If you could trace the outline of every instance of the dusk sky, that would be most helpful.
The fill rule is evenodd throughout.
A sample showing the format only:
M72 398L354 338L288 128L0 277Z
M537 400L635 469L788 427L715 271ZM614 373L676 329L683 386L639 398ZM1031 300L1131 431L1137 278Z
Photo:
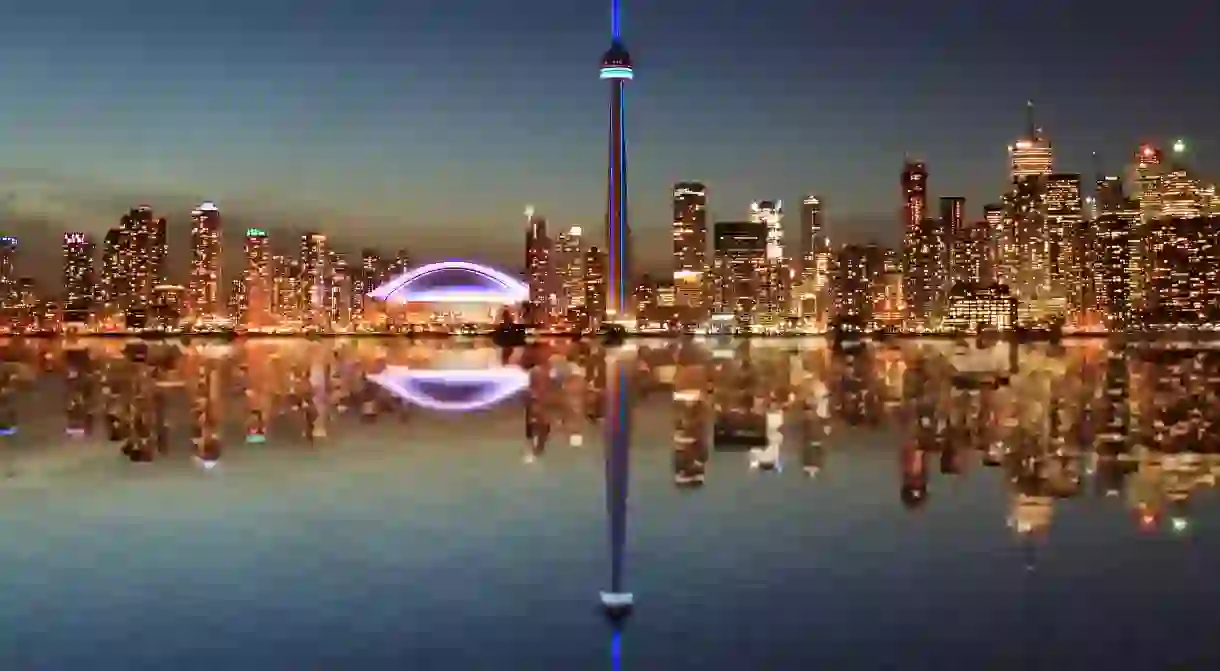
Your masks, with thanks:
M608 88L596 77L599 58L608 45L608 0L348 0L211 0L204 2L45 0L8 13L0 29L5 76L0 79L0 216L36 257L50 252L65 228L103 234L127 208L144 201L171 218L171 245L184 246L190 206L204 199L218 202L235 237L251 222L286 233L314 228L330 233L341 246L408 247L420 259L471 257L519 266L525 205L532 202L557 228L578 225L602 235ZM707 183L713 220L742 218L751 199L784 199L794 207L805 192L822 195L831 236L897 238L903 153L928 161L932 196L964 195L973 217L1005 187L1008 143L1022 131L1025 100L1032 99L1056 151L1057 169L1090 173L1090 152L1097 150L1114 173L1141 141L1185 138L1205 176L1220 174L1218 2L1164 0L1135 13L1113 2L851 1L624 0L626 42L636 61L636 80L629 85L627 115L632 219L641 270L666 268L670 185L686 178Z

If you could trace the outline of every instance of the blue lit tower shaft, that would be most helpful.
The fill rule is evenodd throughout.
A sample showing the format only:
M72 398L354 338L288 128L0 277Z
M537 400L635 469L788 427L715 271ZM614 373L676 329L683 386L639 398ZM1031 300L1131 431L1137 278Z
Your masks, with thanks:
M629 366L612 353L607 356L606 392L605 401L606 442L605 447L606 508L609 521L609 536L611 555L610 593L621 594L628 593L623 584L623 568L627 529L627 511L631 425L630 385Z
M608 166L607 213L606 227L607 237L606 303L607 310L620 318L629 313L631 236L627 210L628 204L628 192L626 162L626 141L624 119L625 82L633 78L631 58L621 42L619 0L611 0L611 23L612 45L602 58L600 78L610 80L611 88Z

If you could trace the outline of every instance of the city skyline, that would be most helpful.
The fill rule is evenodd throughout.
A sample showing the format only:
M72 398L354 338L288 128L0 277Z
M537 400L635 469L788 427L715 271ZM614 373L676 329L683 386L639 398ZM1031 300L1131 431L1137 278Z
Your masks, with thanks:
M215 199L237 230L257 224L284 238L317 228L347 247L411 248L423 259L470 256L512 268L519 257L521 205L531 201L556 226L599 230L604 214L604 89L589 78L589 44L604 41L604 3L537 3L531 12L490 6L473 18L434 12L424 20L376 1L330 13L318 6L285 22L282 7L239 8L223 1L206 16L134 6L139 18L82 6L81 32L33 9L5 26L5 51L17 73L4 83L7 156L0 165L0 215L36 269L55 256L61 231L84 230L99 240L121 212L145 202L169 219L171 240L180 240L194 204ZM1138 143L1186 137L1201 174L1214 177L1220 149L1209 125L1218 104L1203 71L1214 49L1202 36L1207 17L1168 9L1161 29L1148 32L1117 16L1082 8L1024 8L1021 19L1042 25L1037 54L995 49L997 34L1014 26L1001 7L988 23L961 30L966 19L898 7L887 16L851 8L819 8L814 38L797 19L812 19L808 10L768 1L744 18L724 4L678 1L662 7L639 7L628 17L633 46L643 55L648 75L632 87L632 210L640 270L665 270L667 253L656 243L668 238L671 184L692 178L707 184L712 221L741 219L751 201L775 196L794 203L809 192L823 196L826 233L896 240L902 201L893 177L905 154L928 163L930 197L965 196L970 220L1005 187L1006 146L1022 131L1022 103L1031 97L1056 152L1056 170L1090 174L1090 152L1098 151L1108 172L1117 172ZM180 32L220 14L228 20L208 33L215 50L153 50L152 36ZM748 52L718 48L728 34L766 38ZM503 61L509 54L531 76L502 87ZM1151 94L1133 99L1126 90L1143 73L1157 77ZM452 48L454 36L480 37L478 48ZM148 39L115 40L138 24ZM746 82L771 95L739 95ZM920 62L910 73L893 68L893 62ZM73 43L74 48L48 52L51 43ZM698 11L701 27L693 31L688 16ZM1089 32L1073 28L1087 15Z

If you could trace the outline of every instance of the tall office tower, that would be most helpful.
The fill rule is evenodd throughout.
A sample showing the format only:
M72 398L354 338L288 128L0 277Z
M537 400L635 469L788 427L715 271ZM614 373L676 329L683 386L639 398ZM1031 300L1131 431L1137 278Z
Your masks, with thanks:
M1204 216L1207 205L1198 181L1189 174L1185 159L1186 144L1180 140L1174 144L1170 163L1164 173L1161 183L1162 216L1185 219Z
M359 269L353 273L353 321L359 324L366 324L369 317L369 308L374 304L374 299L369 298L368 294L380 284L381 268L381 260L376 250L366 248L361 251L361 260Z
M585 285L584 312L586 323L581 326L586 329L595 330L606 318L606 280L608 255L596 247L591 247L584 253L584 281Z
M926 257L927 249L921 250L921 241L928 232L925 225L928 209L928 171L925 163L906 160L901 178L904 201L903 212L902 263L904 278L904 293L907 299L907 306L912 311L911 318L923 318L928 316L917 311L930 307L925 300L929 297L917 290L916 284L922 284L922 280L916 282L915 277L925 274L918 266L916 256L921 254Z
M1085 308L1083 287L1085 278L1086 266L1083 220L1083 205L1081 175L1074 173L1053 173L1046 178L1045 196L1047 225L1050 245L1051 281L1057 293L1066 297L1069 313L1076 314Z
M526 210L525 263L528 279L529 293L527 322L544 327L549 326L551 315L552 274L551 269L551 241L547 231L546 219L536 214L534 209L531 205Z
M1158 148L1149 144L1144 144L1136 152L1133 168L1136 197L1140 202L1141 220L1145 224L1163 215L1162 185L1165 169L1164 153Z
M12 308L18 303L19 295L17 278L15 271L15 262L18 246L18 238L11 236L0 236L0 308Z
M782 220L783 214L782 201L763 201L751 203L750 221L766 227L766 261L760 291L761 303L756 311L762 323L769 324L777 322L787 316L788 310L789 287L791 278L788 263L785 257Z
M330 256L326 236L320 233L313 232L302 234L299 259L301 278L298 301L300 306L301 318L307 325L320 328L326 325L328 313L326 305L330 293L329 288L330 273L329 266Z
M287 272L287 259L281 255L273 255L271 259L272 275L272 312L277 320L285 320L286 302L288 297L287 288L288 281Z
M675 274L684 272L702 274L706 271L707 227L707 198L706 187L700 182L681 182L674 185L672 206L673 210L672 238L673 242L673 270Z
M626 319L631 299L631 235L628 217L627 150L625 131L625 83L633 78L632 60L621 40L621 21L619 0L611 0L611 46L601 60L600 79L609 80L611 85L606 228L607 237L606 310L614 315L614 319Z
M1110 198L1102 201L1105 205L1094 223L1093 263L1095 295L1094 302L1097 320L1110 331L1121 331L1133 325L1134 309L1132 302L1132 274L1131 257L1133 236L1140 228L1141 209L1137 199L1114 200Z
M1005 282L1007 276L1003 262L1008 256L1002 246L1007 239L1004 234L1005 206L1002 202L984 205L983 212L983 220L986 225L987 235L986 263L991 280L997 282Z
M713 288L713 311L721 315L732 315L739 325L750 325L756 312L768 263L767 252L768 227L765 223L758 221L745 222L717 222L714 226L713 270L715 274L715 284Z
M705 312L708 231L706 186L697 182L681 182L674 185L672 206L673 210L672 238L673 250L673 280L675 303L681 314L695 321L702 321Z
M965 212L965 205L966 201L964 197L941 197L939 202L941 229L945 232L948 257L948 268L951 275L956 275L958 262L956 253L966 231Z
M192 213L191 252L190 276L188 288L190 318L197 320L218 316L221 307L222 241L221 218L219 209L211 201L200 204Z
M876 244L862 245L850 244L843 246L838 255L834 280L835 312L838 317L857 319L866 324L873 320L873 309L875 300L878 296L884 274L884 251Z
M1124 191L1122 178L1116 176L1099 176L1096 186L1095 197L1098 217L1108 212L1113 213L1125 208L1127 200Z
M585 322L583 311L585 304L585 285L583 232L580 227L572 227L558 235L555 248L555 267L558 278L560 311L564 316L569 325L579 325Z
M1220 289L1216 281L1220 278L1220 249L1216 243L1220 238L1220 218L1191 217L1160 217L1149 224L1146 241L1148 260L1148 289L1147 316L1149 324L1164 327L1199 326L1213 323L1220 314Z
M381 281L387 281L392 278L407 272L410 270L410 255L406 248L398 250L394 259L389 261L385 268L385 275Z
M256 228L248 228L245 237L245 266L243 274L243 287L246 305L243 324L251 328L261 328L272 324L273 288L273 265L268 235L264 229Z
M123 216L120 221L121 242L120 261L125 282L126 295L121 297L125 308L148 305L152 299L153 287L162 283L166 253L166 219L156 218L150 205L140 205Z
M954 251L952 255L953 282L980 284L984 283L989 275L988 256L989 230L986 222L976 222L975 224L967 226L960 231L958 239L954 243Z
M226 311L230 319L236 324L242 324L246 323L248 315L248 303L244 280L240 278L230 280L227 301L227 307Z
M903 244L904 250L913 247L913 241L917 236L924 220L927 216L928 182L928 173L926 165L922 162L915 162L909 160L905 162L901 178L901 184L904 196L903 235Z
M933 326L950 278L948 237L940 219L926 218L916 230L908 242L910 246L904 248L904 296L910 318L928 328Z
M816 271L816 259L817 245L821 235L822 226L821 215L822 204L820 197L809 195L803 199L800 214L800 247L799 251L800 261L799 273L802 282L807 283L811 281Z
M958 239L966 225L965 216L966 199L962 197L943 197L939 199L941 221L947 235L953 239Z
M277 256L272 259L275 270L273 285L276 296L277 316L282 321L294 323L299 325L302 321L302 289L301 266L298 259L289 259L283 256Z
M354 310L353 289L354 279L352 269L341 255L333 255L330 269L329 294L326 307L329 311L328 319L333 328L345 330L352 326Z
M95 299L94 252L94 244L88 235L82 232L68 232L63 235L63 281L65 321L86 321ZM69 312L73 313L72 318L67 317Z
M1011 166L1012 188L1006 200L1006 215L1003 247L1008 257L1002 262L1009 275L1006 281L1018 296L1022 303L1037 302L1051 298L1051 278L1050 243L1046 217L1045 190L1047 177L1051 174L1053 163L1053 152L1050 144L1034 121L1032 103L1027 106L1028 118L1026 135L1009 147ZM1043 316L1042 307L1037 307L1030 313L1037 317Z
M361 251L361 263L357 290L362 297L372 291L381 282L382 262L377 250L366 248Z
M122 249L124 234L120 228L110 228L104 238L102 255L101 272L98 295L98 303L103 310L112 311L120 309L120 300L125 294L123 270Z

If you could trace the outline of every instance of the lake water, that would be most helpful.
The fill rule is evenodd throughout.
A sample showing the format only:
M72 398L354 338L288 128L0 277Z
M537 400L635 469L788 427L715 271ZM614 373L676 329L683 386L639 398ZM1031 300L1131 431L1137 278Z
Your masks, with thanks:
M981 351L942 342L875 346L851 356L835 355L822 340L649 342L609 351L588 344L556 343L507 352L474 342L285 340L232 345L96 343L70 352L50 342L9 341L0 368L0 669L47 669L454 669L1211 669L1220 662L1212 634L1220 609L1220 507L1214 487L1220 461L1213 423L1220 419L1220 358L1110 351L1102 341ZM618 622L604 616L600 593L631 592L635 611Z

